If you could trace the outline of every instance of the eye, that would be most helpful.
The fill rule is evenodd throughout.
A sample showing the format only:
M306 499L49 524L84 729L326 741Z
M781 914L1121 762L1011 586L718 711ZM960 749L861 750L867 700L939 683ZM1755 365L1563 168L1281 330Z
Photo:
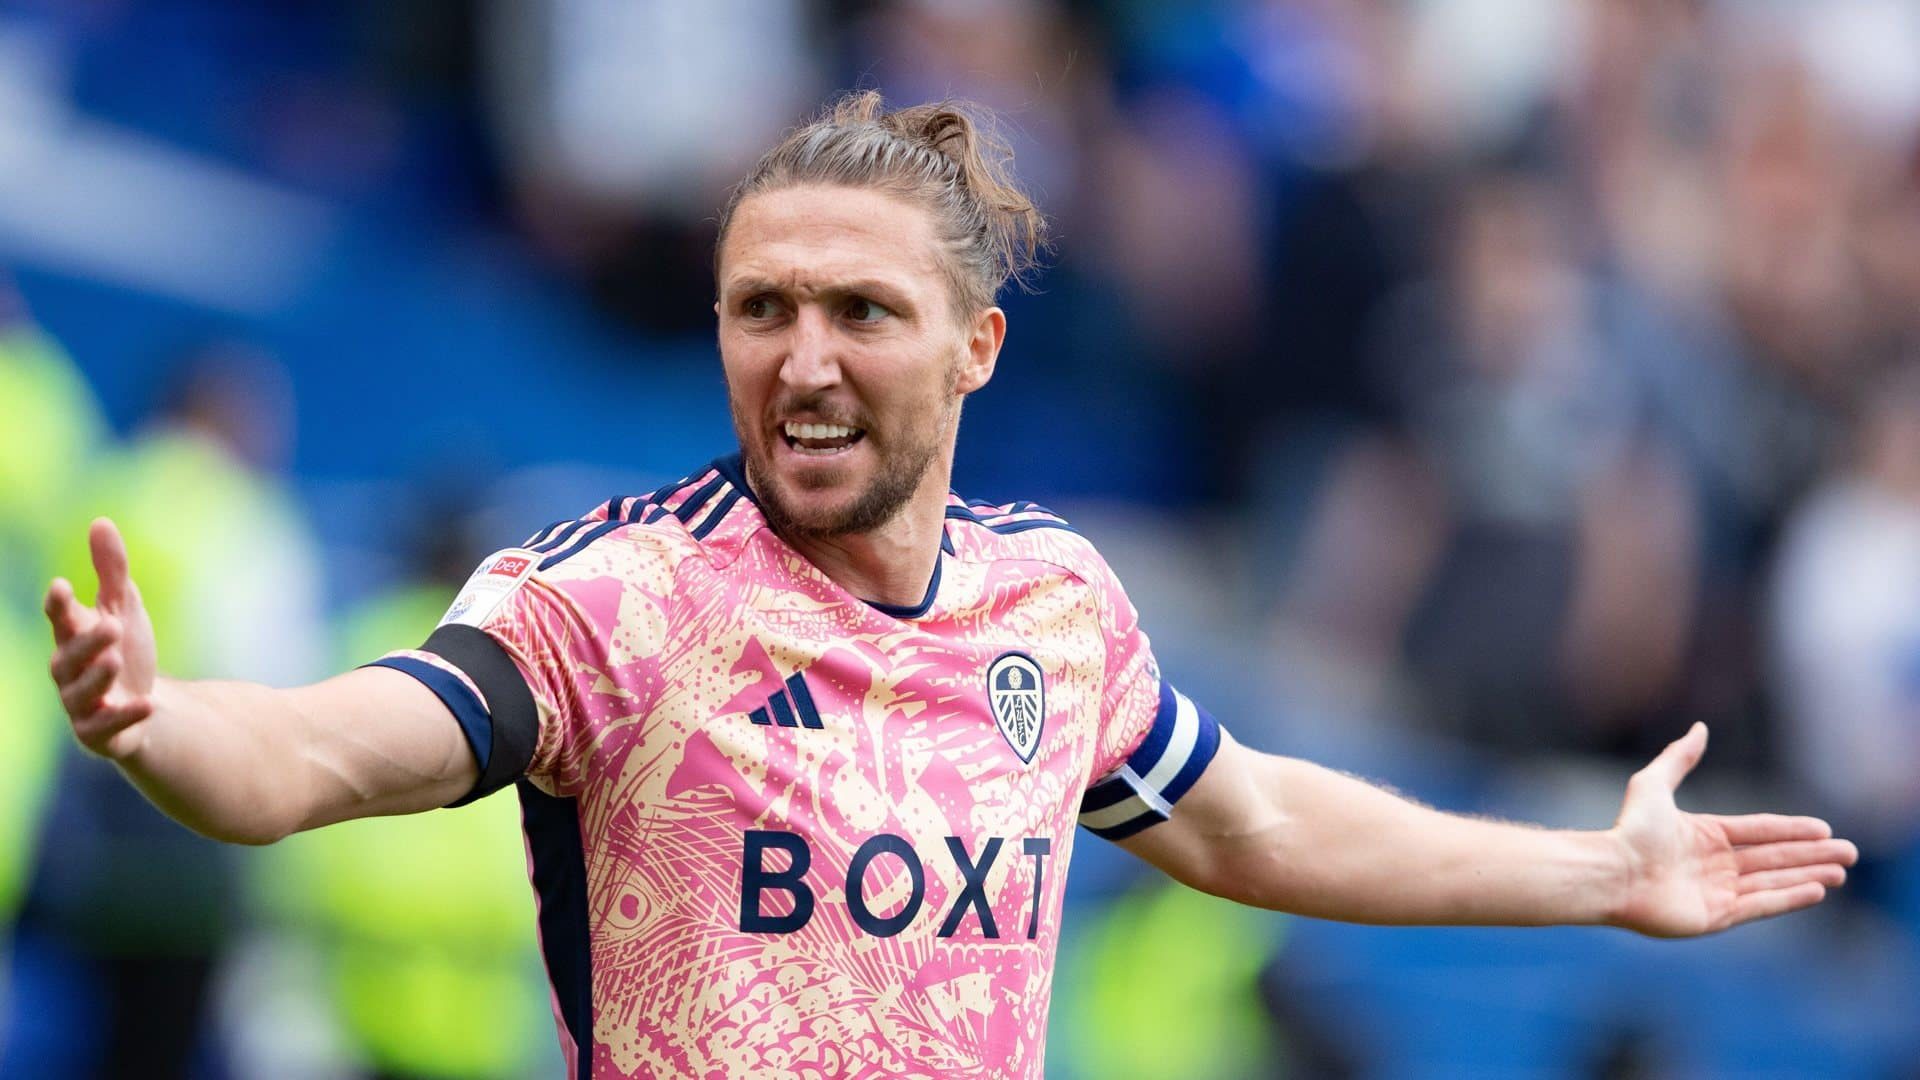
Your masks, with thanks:
M855 323L870 324L877 323L892 314L887 308L873 301L855 296L847 305L845 311L846 317Z
M756 320L772 319L779 314L779 307L775 299L768 295L763 294L751 297L742 304L741 311L746 318Z

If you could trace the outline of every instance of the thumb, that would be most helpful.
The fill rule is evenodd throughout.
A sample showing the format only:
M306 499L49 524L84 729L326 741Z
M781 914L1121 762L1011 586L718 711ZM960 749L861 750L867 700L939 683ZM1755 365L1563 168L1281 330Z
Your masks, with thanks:
M1701 759L1708 742L1708 730L1704 723L1697 722L1680 738L1670 744L1642 771L1670 791L1676 789Z
M99 584L95 606L117 611L124 610L129 604L138 604L138 592L131 579L127 552L123 538L114 523L105 516L92 521L89 533L89 542L92 559Z

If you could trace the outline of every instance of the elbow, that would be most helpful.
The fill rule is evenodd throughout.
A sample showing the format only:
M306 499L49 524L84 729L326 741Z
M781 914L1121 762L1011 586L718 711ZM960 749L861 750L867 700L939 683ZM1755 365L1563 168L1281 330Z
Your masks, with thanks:
M271 845L291 834L293 830L279 827L268 822L257 820L250 821L209 823L185 823L194 832L213 841L241 846L257 847Z
M186 800L150 786L137 784L156 809L183 827L205 838L223 843L250 846L261 846L273 843L296 831L296 826L284 820L285 815L257 806L240 807L230 803L209 805L202 800Z
M255 847L273 844L298 830L301 824L287 812L277 807L252 805L243 807L229 805L223 808L196 808L197 813L181 808L161 807L178 822L195 833L221 843Z
M260 847L271 845L291 834L288 830L240 829L212 838L222 842L241 846Z

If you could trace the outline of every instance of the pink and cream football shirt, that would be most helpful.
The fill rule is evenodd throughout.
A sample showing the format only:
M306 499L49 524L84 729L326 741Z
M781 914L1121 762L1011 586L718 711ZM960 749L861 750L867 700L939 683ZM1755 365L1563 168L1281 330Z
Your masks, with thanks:
M1029 503L992 507L950 499L941 556L923 601L909 609L868 603L846 592L772 533L734 457L648 496L618 499L485 561L426 646L376 661L416 676L443 699L471 742L483 775L470 799L517 782L558 1026L572 1077L1039 1077L1064 885L1077 823L1115 840L1164 820L1214 756L1223 735L1214 721L1162 680L1130 603L1095 550L1060 519Z

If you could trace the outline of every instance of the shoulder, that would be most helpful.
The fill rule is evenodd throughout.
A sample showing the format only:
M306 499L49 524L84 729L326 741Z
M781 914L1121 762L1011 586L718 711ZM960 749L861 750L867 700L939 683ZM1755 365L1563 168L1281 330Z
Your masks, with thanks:
M735 462L723 458L648 493L615 495L579 517L554 522L537 531L518 549L533 557L535 574L552 581L605 572L611 565L629 569L640 563L674 565L698 555L714 562L728 562L738 552L740 541L762 523Z
M483 560L458 595L442 623L459 623L514 637L533 633L536 624L569 624L591 630L615 626L624 611L665 610L680 585L682 567L695 558L722 564L754 526L741 521L749 504L731 472L716 462L648 493L614 496L574 518L553 522L537 530L519 546L498 551Z
M950 554L967 561L985 562L1005 560L1043 562L1067 571L1091 585L1104 586L1112 580L1112 572L1091 541L1062 516L1034 502L1022 500L1000 503L964 499L950 494L946 511L946 532Z

